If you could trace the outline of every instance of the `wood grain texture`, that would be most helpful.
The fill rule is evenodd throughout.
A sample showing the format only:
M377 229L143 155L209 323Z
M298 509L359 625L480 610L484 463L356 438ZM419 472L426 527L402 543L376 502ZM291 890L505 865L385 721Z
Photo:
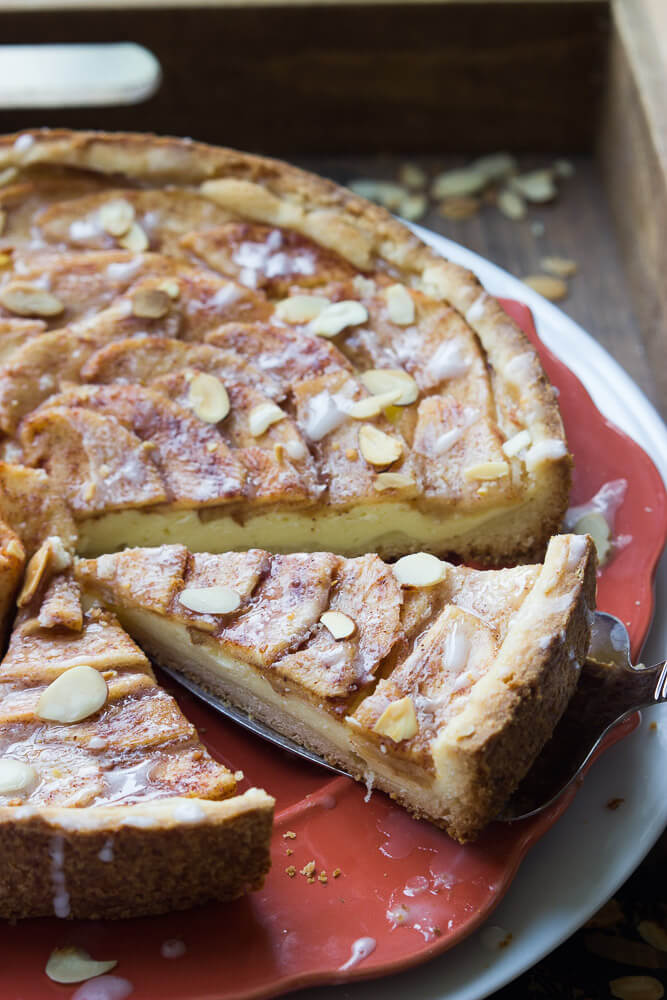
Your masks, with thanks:
M308 152L485 150L505 142L520 149L590 149L599 110L607 26L607 4L601 0L532 3L488 2L475 3L342 5L318 7L127 9L120 14L103 10L0 12L0 37L4 44L110 41L119 37L142 44L155 53L163 67L164 83L155 97L140 106L99 110L94 108L0 113L0 132L40 125L139 130L184 135L255 151L291 155Z
M576 170L574 176L559 183L559 197L551 204L531 207L526 221L514 222L506 218L492 205L484 205L478 215L470 219L455 222L441 217L434 204L420 223L468 247L519 277L538 272L540 259L551 254L574 259L578 264L578 273L568 281L569 296L558 305L604 346L667 417L667 402L660 384L665 365L657 368L651 357L651 338L639 325L628 280L615 235L613 220L604 192L598 167L592 156L572 157ZM300 164L343 183L359 177L395 179L403 159L393 156L371 157L301 158ZM409 158L424 168L431 177L441 170L466 163L463 157ZM548 166L552 161L544 155L520 156L521 168ZM544 225L544 235L536 235L532 225L537 222Z
M667 87L667 6L654 0L640 0L630 5L619 0L614 9L614 31L611 42L608 85L604 105L600 135L599 159L636 308L647 359L655 378L657 398L664 415L667 405L667 240L667 109L665 102Z

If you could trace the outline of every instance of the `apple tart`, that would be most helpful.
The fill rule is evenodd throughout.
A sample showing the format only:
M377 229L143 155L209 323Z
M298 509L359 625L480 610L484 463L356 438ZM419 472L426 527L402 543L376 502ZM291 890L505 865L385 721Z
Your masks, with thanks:
M274 799L255 787L237 795L237 776L211 758L172 697L157 685L149 662L111 612L95 607L85 608L71 569L72 557L56 535L46 539L30 561L18 601L19 609L7 652L0 665L0 845L4 861L0 875L0 917L7 918L46 916L89 918L127 917L159 913L212 900L229 900L261 885L270 863L269 851Z
M327 550L351 557L373 550L386 557L424 550L495 564L541 557L567 506L571 462L555 397L533 347L471 273L442 259L384 210L333 184L280 162L182 140L135 135L41 131L0 138L0 421L4 460L48 471L75 524L80 554L92 556L127 545L184 544L193 550L215 553L256 546L278 552Z
M544 563L499 570L481 570L455 566L426 553L412 553L389 565L373 554L351 559L324 552L276 555L257 549L223 554L193 553L181 544L132 549L76 561L74 574L86 597L109 609L156 662L185 674L227 701L391 795L415 815L426 817L462 842L470 840L498 813L551 735L574 690L590 639L589 608L594 607L596 562L592 542L585 536L563 535L550 540Z

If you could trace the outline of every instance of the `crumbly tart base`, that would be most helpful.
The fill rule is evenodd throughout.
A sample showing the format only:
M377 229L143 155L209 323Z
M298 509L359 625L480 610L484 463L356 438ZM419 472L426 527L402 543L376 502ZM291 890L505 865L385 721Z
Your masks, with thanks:
M497 565L542 555L567 506L571 466L554 390L548 384L535 349L471 273L440 258L388 213L334 184L281 162L177 139L128 134L41 131L0 138L0 169L18 170L2 201L8 215L4 243L23 262L16 274L5 280L0 297L23 312L20 319L10 317L2 341L9 357L0 365L0 424L13 435L22 416L18 461L44 465L52 474L69 462L62 484L81 533L80 552L91 555L122 544L158 544L172 537L202 552L261 545L274 550L377 551L391 557L414 547ZM405 364L420 392L415 404L389 407L365 423L403 445L401 458L379 464L361 459L353 419L322 437L314 403L323 394L338 400L342 385L366 406L367 390L359 382L364 369L394 369ZM223 419L218 428L225 443L213 442L210 428L193 428L181 378L185 370L229 371L230 355L241 345L230 386L233 419L239 419L231 438ZM362 325L348 327L328 342L313 334L308 323L285 320L277 308L294 295L325 295L335 303L368 307L368 330ZM241 262L263 254L275 236L286 260L303 246L314 257L314 273L284 270L270 277L259 269L259 288L245 287ZM113 239L99 229L96 212L108 196L157 227L149 242L142 229L131 255L123 250L127 235ZM63 295L64 313L31 326L23 303L15 306L18 287L50 267L50 294ZM244 422L253 402L277 400L288 414L249 444ZM63 251L65 264L79 282L106 274L103 299L74 300L52 251ZM191 466L187 469L162 450L154 429L176 424L184 440L198 437L198 448L183 448ZM166 317L134 318L127 312L136 295L175 294ZM254 345L258 331L282 343L286 333L299 345L248 374L260 351ZM59 370L48 368L61 327L72 346ZM108 439L110 418L121 423L115 451L133 455L133 469L125 472ZM128 407L151 409L151 428L128 417ZM53 188L39 206L39 182L50 171ZM212 485L203 491L192 487L192 465ZM162 351L161 372L156 378L147 359ZM206 298L206 309L194 316L192 294ZM33 212L38 226L25 239L26 220ZM37 207L30 210L31 182L35 177ZM81 372L68 359L81 350ZM169 397L169 406L156 404L155 393ZM390 292L397 294L398 313L389 304ZM110 484L133 482L124 493ZM85 383L92 394L70 388Z
M274 800L260 789L252 789L223 802L178 798L141 803L128 807L103 807L72 809L17 807L0 807L0 850L5 861L0 878L0 917L7 919L50 916L84 919L125 918L158 914L213 901L228 901L261 887L270 865L268 847L271 835Z
M575 688L590 638L589 609L594 604L595 559L590 541L569 535L552 539L543 566L501 571L469 571L450 567L442 594L415 594L403 603L401 623L392 631L393 594L386 584L383 598L367 590L367 601L381 606L368 622L361 607L356 612L357 644L349 662L355 662L372 643L377 657L363 683L351 673L346 688L330 672L339 667L334 645L317 625L298 636L290 652L271 658L243 655L243 625L215 626L208 614L198 629L197 615L184 616L176 609L180 584L165 571L174 556L168 549L124 552L115 578L114 556L78 563L77 572L84 590L114 610L129 632L156 661L186 675L225 700L389 794L415 815L429 819L461 842L471 840L499 812L552 733ZM416 724L404 738L387 738L381 723L385 709L408 699ZM291 613L272 590L274 606L264 609L261 590L248 608L254 622ZM361 601L360 591L346 593L335 585L318 607L340 609ZM432 724L426 717L463 688L465 696L453 711ZM161 596L151 602L151 560L165 572ZM430 605L416 634L406 632L417 601ZM369 578L370 567L356 568L352 559L337 574ZM216 579L213 558L196 556L193 573L202 574L196 559L207 558L209 585ZM460 631L458 652L447 646L447 634ZM444 646L430 642L441 629ZM461 683L464 667L476 676ZM132 582L132 558L137 558L136 581ZM305 583L303 601L310 594ZM137 589L144 586L143 602Z

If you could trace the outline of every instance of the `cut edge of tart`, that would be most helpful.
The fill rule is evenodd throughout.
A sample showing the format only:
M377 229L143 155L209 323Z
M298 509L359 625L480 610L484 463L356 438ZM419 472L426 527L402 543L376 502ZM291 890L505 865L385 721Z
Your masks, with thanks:
M461 842L473 839L499 812L550 736L574 691L590 638L589 611L595 600L595 554L589 538L569 535L552 538L543 565L484 571L452 566L424 553L409 556L390 567L374 556L346 560L328 553L273 557L259 550L222 556L189 553L182 545L128 551L77 562L75 572L84 593L112 610L156 662L183 673L218 696L391 795L416 816L428 818Z
M0 881L0 917L10 919L52 915L86 919L130 917L161 913L214 900L230 900L261 886L268 870L274 799L256 787L238 795L235 775L211 757L172 697L158 686L148 660L109 611L82 608L79 589L71 574L71 557L57 535L46 539L31 559L18 600L19 610L6 654L0 665L0 846L4 860Z
M83 554L92 555L125 544L147 545L173 540L206 552L259 545L274 550L380 551L385 557L423 549L496 564L541 556L567 505L571 465L554 391L546 379L534 348L472 273L439 257L386 211L325 180L281 162L179 139L45 130L0 138L0 166L20 171L6 190L7 226L3 244L21 260L21 272L4 271L0 302L14 316L11 343L27 314L37 309L47 332L26 331L25 352L11 355L0 371L0 408L6 431L16 423L10 408L17 399L28 408L19 440L31 464L61 463L71 453L82 479L67 486ZM126 337L153 330L162 338L164 353L173 349L179 296L189 307L193 290L217 306L194 320L185 340L206 341L223 353L241 342L250 368L252 325L279 339L287 333L319 367L300 375L299 389L278 421L267 368L254 378L255 406L247 392L248 373L230 386L232 420L238 412L245 443L231 442L219 400L205 396L203 425L192 430L199 408L191 395L183 415L183 367L142 385L142 404L127 379L112 402L98 385L87 402L70 384L102 377L99 363L89 377L72 370L51 371L53 330L60 330L87 355L104 353L115 328L127 325ZM114 285L105 313L71 317L68 296L39 285L40 267L52 266L55 251L80 279L108 259ZM275 234L287 249L303 240L316 257L315 274L268 279L261 289L243 287L244 261L257 231L267 246ZM422 399L390 401L397 384L387 385L399 341L406 368L399 371L404 385L412 362ZM159 437L169 422L198 447L166 454ZM127 414L145 404L146 393L163 394L148 430ZM444 392L435 383L460 377L459 340L475 380ZM173 226L150 231L162 199L174 215ZM141 482L136 497L111 485L135 473ZM33 195L38 247L21 213ZM327 433L332 397L348 423ZM110 445L109 420L122 425L115 451ZM243 256L235 242L238 229L250 232ZM53 190L40 207L40 184L50 177ZM193 488L192 473L208 484L202 494ZM117 453L132 457L132 469L123 469ZM384 400L385 411L373 412L373 396Z

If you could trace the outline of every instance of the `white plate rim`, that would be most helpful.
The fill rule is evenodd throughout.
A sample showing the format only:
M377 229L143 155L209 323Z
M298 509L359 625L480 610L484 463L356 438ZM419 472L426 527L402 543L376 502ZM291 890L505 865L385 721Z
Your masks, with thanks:
M407 991L413 1000L481 1000L521 975L573 934L622 885L651 849L667 824L667 769L659 767L667 752L667 705L647 712L635 733L608 751L588 775L583 789L567 812L527 856L506 895L488 922L512 932L511 946L492 952L483 945L483 928L450 951L421 966L378 980L304 990L301 995L319 999L335 991L349 1000L364 1000L381 995L384 1000L403 1000ZM520 300L531 308L540 338L581 379L599 410L641 445L651 456L667 485L667 427L643 393L611 355L572 319L525 284L496 265L443 236L413 224L412 229L443 256L472 270L491 294ZM667 645L667 616L656 615L642 654L648 662L657 660ZM656 609L667 609L667 552L656 574ZM604 807L612 797L624 797L624 805L614 813ZM648 729L652 720L659 724L656 733Z

